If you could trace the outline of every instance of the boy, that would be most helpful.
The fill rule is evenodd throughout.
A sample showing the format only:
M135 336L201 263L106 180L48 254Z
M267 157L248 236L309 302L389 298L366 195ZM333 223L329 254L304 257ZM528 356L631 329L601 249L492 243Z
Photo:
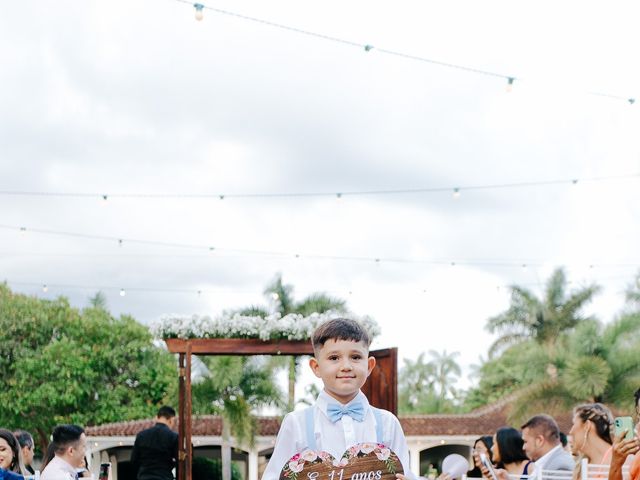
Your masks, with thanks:
M366 397L360 390L375 365L375 358L369 356L370 336L358 322L349 319L337 318L326 322L319 326L311 337L315 356L308 362L314 374L322 380L324 387L314 404L307 409L291 412L283 420L272 455L261 480L278 480L282 468L292 456L307 448L317 451L326 451L338 460L349 446L364 442L382 443L395 452L402 464L405 476L398 474L399 479L414 478L409 471L409 457L405 438L398 419L390 412L370 407Z

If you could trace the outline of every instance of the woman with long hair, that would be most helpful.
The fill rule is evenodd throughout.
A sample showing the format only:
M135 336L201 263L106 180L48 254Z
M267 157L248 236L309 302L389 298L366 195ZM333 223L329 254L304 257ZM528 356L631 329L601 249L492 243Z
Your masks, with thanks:
M22 478L21 475L24 475L24 467L22 464L20 444L11 431L0 428L0 479L9 479Z
M497 430L494 436L492 449L493 457L493 463L498 467L507 471L509 475L520 476L527 473L525 470L529 461L523 450L523 440L520 432L514 428L510 427L502 427Z
M474 468L468 471L466 475L471 478L482 478L482 473L481 468L480 453L484 453L491 462L492 460L492 454L491 449L493 445L493 438L489 435L485 435L475 440L472 452L472 456L474 464Z

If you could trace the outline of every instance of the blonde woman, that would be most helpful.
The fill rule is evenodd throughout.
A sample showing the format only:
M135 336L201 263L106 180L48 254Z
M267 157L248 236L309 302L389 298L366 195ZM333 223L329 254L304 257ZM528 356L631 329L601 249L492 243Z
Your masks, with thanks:
M611 427L613 423L613 415L607 407L599 403L591 403L577 406L574 411L572 428L569 433L572 437L572 453L578 457L574 474L574 478L580 478L581 460L586 458L589 464L609 465L612 457L612 436Z

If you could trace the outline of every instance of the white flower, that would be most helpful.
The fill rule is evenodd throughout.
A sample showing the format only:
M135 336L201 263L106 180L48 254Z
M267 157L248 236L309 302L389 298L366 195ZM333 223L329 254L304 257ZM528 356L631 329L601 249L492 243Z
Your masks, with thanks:
M372 452L376 447L376 445L371 443L362 443L360 447L360 451L365 454L368 454Z
M299 473L301 470L302 472L304 462L297 463L299 462L295 461L291 461L293 462L289 462L289 468L292 472Z
M383 448L379 450L381 451L375 453L378 459L382 461L384 461L388 459L390 455L391 451L387 448Z
M289 314L282 317L277 312L265 317L247 316L238 314L225 314L215 319L208 316L164 315L151 328L151 333L157 338L163 339L174 338L188 339L193 338L258 338L265 341L275 339L302 340L309 340L314 330L321 324L327 321L344 315L337 312L327 312L322 314L314 313L306 317L299 314ZM380 329L377 323L368 317L358 319L369 332L372 337L380 335Z
M308 462L312 462L316 460L318 457L317 453L312 450L306 449L308 450L303 451L301 455L301 458Z

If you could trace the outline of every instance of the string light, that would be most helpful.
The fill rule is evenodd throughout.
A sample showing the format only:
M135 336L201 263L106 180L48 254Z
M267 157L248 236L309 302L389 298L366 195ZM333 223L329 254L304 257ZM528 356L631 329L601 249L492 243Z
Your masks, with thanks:
M460 196L461 195L460 190L459 188L454 188L453 193L452 195L454 199L458 199Z
M216 247L208 245L188 244L151 240L137 239L85 234L75 232L57 231L34 228L30 228L29 231L36 234L49 235L90 240L111 241L117 240L131 244L150 245L159 247L198 250L209 252L215 250L228 253L241 254L248 256L273 257L290 257L323 260L362 262L409 264L434 265L457 265L508 268L522 268L523 261L495 260L468 260L422 259L391 257L367 257L314 254L307 254L278 251L255 250L245 249ZM595 266L608 267L640 267L640 262L631 262L629 263L605 264L598 264ZM0 224L0 229L11 230L18 230L25 227L20 227ZM544 266L542 262L526 262L527 266L534 268Z
M515 78L513 77L508 77L507 81L506 92L508 93L512 92L513 88L513 85L515 81Z
M204 7L202 4L196 3L193 5L195 9L195 19L198 21L202 21L203 17L203 11Z
M223 288L203 290L176 288L132 287L123 288L121 287L86 285L56 284L49 285L59 290L82 290L107 292L112 291L118 292L120 296L125 296L128 291L148 293L166 293L187 294L192 295L195 293L199 295L204 294L227 294L232 293L236 294L251 295L259 293L255 290L251 289L237 289L231 290ZM537 282L520 282L508 284L487 284L486 287L491 289L495 288L498 293L504 290L508 290L516 284L520 287L532 288L545 286L545 282L539 281ZM622 281L629 282L629 279L640 288L640 278L635 274L628 275L622 275L599 277L597 281ZM38 287L43 284L32 282L13 282L9 280L5 280L8 285L31 287ZM351 296L356 295L357 291L345 289L339 290L327 290L325 293L341 295L346 293ZM428 294L428 289L418 289L415 293ZM315 293L315 291L301 291L300 294L308 294ZM571 281L570 284L576 283Z
M481 184L451 187L453 186L395 189L369 190L359 190L336 192L285 192L263 193L214 194L162 193L153 194L145 193L112 194L69 192L23 191L0 190L0 195L9 196L79 198L95 197L96 198L113 197L131 199L209 199L218 198L223 201L226 197L247 199L325 197L334 197L340 199L346 196L374 196L424 194L431 193L490 190L541 187L563 185L574 185L580 182L590 183L629 180L635 180L640 178L640 173L630 173L632 174L577 178L485 184Z
M188 0L176 0L177 2L192 5L196 8L196 19L201 20L202 16L198 17L198 8L210 10L217 13L291 32L341 44L360 48L367 52L371 51L374 47L370 44L365 44L302 29L230 11L212 7L200 3L193 4ZM382 48L376 48L376 51L389 55L409 60L417 61L447 68L455 69L471 73L495 77L502 78L507 80L507 91L510 92L515 81L516 77L481 69L432 59L390 50ZM624 97L603 93L586 92L589 94L625 101L632 105L636 102L634 98Z
M45 283L42 288L43 292L46 293L48 291L48 287Z

